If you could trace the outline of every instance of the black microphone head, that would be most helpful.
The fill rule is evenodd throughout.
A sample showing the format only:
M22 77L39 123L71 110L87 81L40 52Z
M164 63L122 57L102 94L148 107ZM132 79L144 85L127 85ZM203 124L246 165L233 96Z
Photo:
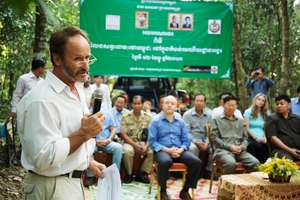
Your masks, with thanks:
M95 89L92 95L92 98L95 99L95 98L102 99L103 97L103 93L101 89L97 88L98 89Z
M95 113L100 111L102 102L103 95L102 90L101 91L98 87L93 93L92 95L93 107L93 114L95 114Z

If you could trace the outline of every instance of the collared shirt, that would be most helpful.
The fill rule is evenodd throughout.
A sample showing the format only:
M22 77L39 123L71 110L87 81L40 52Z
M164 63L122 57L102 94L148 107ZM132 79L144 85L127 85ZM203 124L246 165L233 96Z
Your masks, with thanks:
M127 109L125 108L124 107L120 113L116 108L117 107L113 107L112 109L112 113L115 124L116 132L118 134L120 134L121 130L121 120L123 115L128 113L131 112Z
M281 115L274 113L270 118L267 123L266 127L269 137L276 136L286 145L292 148L296 148L300 151L300 117L297 117L299 116L293 114L289 114L287 119L286 119Z
M267 78L263 78L262 80L247 80L246 85L246 87L251 89L251 96L252 98L256 96L256 94L261 93L268 95L268 92L269 88L273 87L274 83L273 81Z
M144 129L148 129L150 123L152 119L150 115L143 111L141 111L141 113L138 117L134 115L133 111L131 111L127 114L123 115L121 122L121 132L125 132L134 142L142 141L142 134Z
M81 145L76 151L69 155L70 149L70 142L68 137L80 128L81 124L81 120L84 115L89 113L85 102L85 98L82 85L76 84L75 86L79 94L80 101L77 96L72 93L69 87L52 73L48 72L45 80L39 82L37 86L24 96L17 107L17 115L18 131L22 144L22 150L21 161L24 168L45 176L55 176L68 173L74 170L83 170L87 168L89 159L93 152L95 147L95 140L91 139Z
M192 141L196 141L199 140L203 142L207 142L207 137L205 131L205 124L209 123L211 124L212 122L211 111L210 109L205 107L203 112L202 115L199 115L195 110L195 106L184 113L183 118L183 119L186 124L189 131L190 137Z
M291 99L291 112L296 115L299 116L300 116L300 102L298 97L295 97Z
M93 92L98 88L103 92L102 102L101 107L101 111L106 112L111 112L112 106L112 102L110 96L110 91L108 85L102 83L99 87L95 84L93 84L89 87L91 87Z
M96 140L103 140L109 138L111 134L110 128L113 127L115 127L115 123L113 119L112 114L107 112L108 113L104 113L105 121L104 119L103 125L102 132L100 133L96 136Z
M221 149L229 150L232 145L241 146L242 150L246 150L248 144L247 139L247 131L243 120L238 118L234 117L234 119L229 119L225 116L223 115L219 117L218 117L213 120L213 127L212 131L214 138L214 144L216 148L216 150Z
M27 93L41 80L44 80L40 77L37 77L31 72L24 74L19 77L17 83L16 88L13 94L11 105L12 105L11 111L14 112L16 112L16 107L19 102L23 96Z
M91 107L91 103L92 93L94 92L94 88L90 85L89 87L83 87L84 93L85 94L87 107L89 108Z
M219 106L219 107L213 109L212 112L212 117L213 119L224 115L224 108L223 106ZM236 118L243 119L243 116L240 110L236 109L234 113L234 115Z
M173 147L188 149L190 145L190 141L188 137L188 130L184 122L181 118L176 115L174 115L174 120L171 122L167 120L164 113L163 112L161 112L158 117L157 115L150 125L149 130L149 142L150 146L155 152L159 152L163 147L167 147L169 148Z

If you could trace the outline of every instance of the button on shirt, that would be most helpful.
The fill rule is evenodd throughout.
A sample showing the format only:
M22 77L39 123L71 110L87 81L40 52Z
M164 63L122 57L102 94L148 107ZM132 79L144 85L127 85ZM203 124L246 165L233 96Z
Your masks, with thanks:
M12 106L11 110L12 112L16 112L16 107L19 102L23 96L31 90L42 78L41 77L37 77L31 72L24 74L21 76L19 78L17 82L16 88L13 94L12 103L11 101Z
M183 119L186 124L189 131L190 137L192 141L196 141L199 140L203 142L207 142L207 138L204 127L205 127L205 124L210 123L212 123L211 110L208 108L204 108L203 114L199 115L195 110L195 108L192 108L190 109L184 113L183 118Z
M112 109L112 113L114 121L115 121L115 126L116 132L118 135L121 131L121 120L123 115L128 113L131 112L127 109L125 108L124 107L120 113L116 108L117 107L113 107Z
M234 119L228 119L226 116L222 115L221 117L217 117L213 122L213 128L212 132L214 137L214 143L216 148L218 149L222 149L229 150L232 145L234 145L241 146L242 150L246 150L248 144L247 139L247 131L245 126L243 120L239 119L235 117Z
M291 101L291 109L292 113L298 116L300 116L300 102L298 97L294 97L296 98L292 98Z
M174 119L171 123L166 119L164 113L160 113L152 122L150 125L149 130L149 143L151 147L155 152L158 152L164 147L172 148L170 147L184 148L186 151L190 145L190 141L188 137L188 130L184 122L181 118L176 115L174 115Z
M111 114L107 112L108 113L104 113L105 121L104 119L103 125L102 132L96 136L96 140L103 140L109 138L111 134L110 129L110 127L115 127L115 123Z
M48 72L45 80L39 82L37 86L21 100L17 107L17 116L18 130L22 144L22 152L21 161L24 168L45 176L56 176L70 172L74 170L85 170L88 166L88 160L95 148L95 140L91 139L81 145L76 151L69 155L70 149L70 145L69 136L80 128L82 118L88 111L82 86L76 84L76 88L79 94L80 100L71 92L70 88L52 73Z

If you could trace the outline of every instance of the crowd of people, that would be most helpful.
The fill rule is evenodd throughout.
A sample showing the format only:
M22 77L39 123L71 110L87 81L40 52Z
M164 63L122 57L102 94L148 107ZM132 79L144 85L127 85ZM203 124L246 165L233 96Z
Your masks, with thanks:
M120 170L122 163L126 171L125 183L129 183L134 180L149 184L149 177L154 161L157 165L158 171L158 182L161 188L160 193L162 200L168 199L166 182L169 175L168 170L174 161L185 163L188 169L186 181L180 193L180 198L186 200L191 199L188 190L196 187L199 178L210 176L209 162L213 158L223 163L224 173L234 173L236 161L242 162L248 171L254 171L260 163L264 163L270 156L275 154L299 161L300 157L300 85L297 90L297 96L291 99L285 94L275 97L276 108L273 114L269 107L268 90L274 85L273 81L264 77L264 70L260 67L254 70L245 86L251 90L252 104L243 114L238 108L238 99L229 92L224 92L219 95L219 106L213 109L206 107L206 94L200 93L194 95L193 106L182 115L177 110L178 102L176 96L168 95L160 97L160 109L157 113L151 110L151 100L145 100L139 94L133 97L130 105L126 105L127 99L122 94L111 100L109 88L104 82L104 76L95 76L91 78L87 76L90 51L87 36L77 28L69 27L52 34L50 41L50 53L53 66L53 72L48 71L45 80L39 81L46 63L40 59L34 59L32 63L32 70L28 75L20 77L13 99L12 116L17 115L18 130L22 144L22 153L21 162L25 169L29 172L24 181L24 193L31 199L51 199L52 195L60 199L65 199L65 194L71 195L70 199L82 199L82 189L80 183L77 179L81 177L83 169L89 168L89 176L102 177L105 166L92 159L92 153L102 151L112 155L112 161ZM90 114L93 107L93 93L98 89L102 91L102 101L100 113ZM142 161L141 168L137 174L133 174L134 156L138 154ZM209 123L212 128L213 144L209 143L205 127ZM211 149L212 144L215 148L213 155ZM78 80L85 84L77 84Z

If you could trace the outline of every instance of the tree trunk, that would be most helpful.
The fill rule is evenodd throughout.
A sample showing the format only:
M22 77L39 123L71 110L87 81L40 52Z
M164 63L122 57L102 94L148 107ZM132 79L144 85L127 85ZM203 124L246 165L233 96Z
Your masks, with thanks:
M45 56L45 52L47 45L47 41L46 26L47 20L45 15L39 3L37 3L36 6L36 10L35 37L33 48L34 57L39 58L44 58Z
M248 97L247 90L245 86L245 79L246 75L243 66L242 61L242 57L241 50L239 44L239 32L238 21L236 13L234 15L234 26L233 39L234 59L234 64L236 76L236 82L238 90L238 96L240 100L240 104L239 105L241 110L244 111L248 106Z
M289 55L289 25L288 8L288 4L287 0L282 0L280 1L281 21L281 33L282 53L282 57L281 72L282 76L281 76L279 92L282 94L287 93L287 91L289 87L289 60L290 62Z

